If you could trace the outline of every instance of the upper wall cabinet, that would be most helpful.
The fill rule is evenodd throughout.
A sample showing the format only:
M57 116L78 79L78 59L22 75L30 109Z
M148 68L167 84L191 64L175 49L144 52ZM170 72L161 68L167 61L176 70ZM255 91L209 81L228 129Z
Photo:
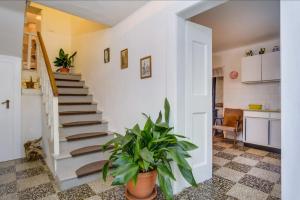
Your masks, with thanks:
M246 57L242 59L241 76L242 82L254 82L261 81L261 75L262 71L261 64L261 56L259 55L255 55L257 56Z
M273 52L262 55L262 81L272 81L272 80L276 81L280 80L280 53L278 50L277 52Z
M272 52L261 55L258 55L246 57L242 58L241 74L241 78L242 82L247 83L263 82L278 81L280 80L280 52L278 51L276 52Z

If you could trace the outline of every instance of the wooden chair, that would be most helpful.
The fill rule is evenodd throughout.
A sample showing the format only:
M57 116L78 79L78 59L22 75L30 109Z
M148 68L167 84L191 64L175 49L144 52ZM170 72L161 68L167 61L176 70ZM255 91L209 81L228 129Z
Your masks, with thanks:
M239 109L225 108L224 111L224 117L223 124L221 125L214 125L213 128L214 130L218 130L230 132L234 133L234 146L236 146L236 142L237 136L240 131L242 131L243 123L243 110Z

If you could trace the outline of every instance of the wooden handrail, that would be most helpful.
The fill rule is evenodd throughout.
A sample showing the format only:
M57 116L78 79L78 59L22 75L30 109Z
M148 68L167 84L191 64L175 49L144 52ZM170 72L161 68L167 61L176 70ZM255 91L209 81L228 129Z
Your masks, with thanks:
M37 32L38 39L40 44L44 59L48 74L51 85L52 90L53 94L53 96L57 97L58 95L58 91L55 80L51 66L50 62L45 46L40 32Z

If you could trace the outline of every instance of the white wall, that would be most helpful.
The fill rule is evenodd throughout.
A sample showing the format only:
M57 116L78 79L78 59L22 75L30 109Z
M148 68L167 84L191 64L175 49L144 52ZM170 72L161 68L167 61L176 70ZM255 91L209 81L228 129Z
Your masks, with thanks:
M21 57L22 53L23 30L24 24L24 19L25 1L13 1L3 0L5 1L0 1L0 25L1 29L0 34L0 55L5 55Z
M299 101L300 103L300 86L299 82L300 66L299 68L300 60L300 48L299 50L300 39L299 35L300 29L300 1L281 1L281 67L282 89L282 167L282 199L285 200L300 199L300 193L299 189L300 183L300 173L299 169L300 161L300 145L299 132L300 110Z
M223 67L224 81L223 93L224 103L224 107L237 108L247 108L249 104L253 103L266 105L271 109L280 109L280 82L270 83L247 84L241 83L241 60L244 56L246 51L250 49L258 50L263 47L265 47L267 52L272 50L273 46L279 45L279 39L272 40L255 44L219 52L213 54L213 67ZM234 80L229 77L230 72L234 70L237 71L239 74L238 78Z
M172 74L167 73L169 61L167 57L170 52L177 53L169 46L170 28L170 23L176 23L175 10L191 4L191 2L150 2L145 6L138 10L113 28L105 30L82 35L75 40L72 44L72 49L78 50L78 56L76 60L76 70L82 74L96 101L98 101L100 110L104 111L104 117L109 120L109 129L124 133L124 128L133 126L138 121L144 121L141 112L149 113L151 116L156 117L160 109L162 109L164 99L168 94L167 82L176 76L176 70L174 64ZM148 55L152 55L152 78L140 80L140 58ZM128 69L120 70L120 51L128 47L129 63ZM103 50L109 47L111 51L111 59L110 63L104 64L103 59ZM176 62L176 56L172 55L172 62ZM171 86L175 89L175 83ZM175 102L171 100L173 106Z
M22 122L21 126L22 138L22 144L23 144L29 140L31 140L39 138L42 136L42 110L41 112L42 102L41 95L36 93L30 93L28 94L22 94L22 96L21 101L22 99L21 108L21 112ZM24 150L22 147L22 153L24 156Z

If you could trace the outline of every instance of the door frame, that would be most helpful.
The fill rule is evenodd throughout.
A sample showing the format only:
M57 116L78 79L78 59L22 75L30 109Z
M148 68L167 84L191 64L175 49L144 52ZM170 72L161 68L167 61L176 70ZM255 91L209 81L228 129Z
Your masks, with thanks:
M13 109L14 107L13 114L13 135L15 143L14 151L11 160L23 157L22 153L22 149L23 145L22 144L21 123L21 67L21 58L19 57L10 56L4 55L0 55L0 60L3 61L11 63L14 67L14 71L12 79L14 80L14 86L13 84L14 89L14 93L12 103L13 101Z
M192 5L189 7L178 11L176 17L176 27L174 27L175 35L169 39L175 40L176 54L177 63L176 68L176 87L175 96L174 102L176 102L174 108L174 129L180 133L184 133L186 129L185 122L186 105L185 100L185 75L184 70L186 62L185 53L186 44L185 42L186 32L185 34L186 29L185 27L187 22L189 18L203 12L218 6L224 3L228 2L228 0L223 0L219 1L201 1ZM185 184L182 184L182 182L177 180L173 185L173 189L175 194L181 192L185 188ZM168 72L174 71L174 68L169 67L167 70ZM176 167L175 169L176 174L180 174L180 172L176 171ZM213 175L211 174L207 176L209 178ZM168 85L171 85L171 79Z

